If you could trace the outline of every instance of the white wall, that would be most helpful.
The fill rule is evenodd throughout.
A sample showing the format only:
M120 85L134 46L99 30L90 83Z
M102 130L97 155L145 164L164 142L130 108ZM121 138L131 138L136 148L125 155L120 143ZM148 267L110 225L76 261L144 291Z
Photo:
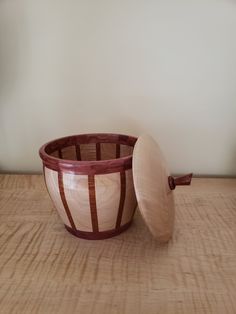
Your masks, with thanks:
M0 171L22 172L41 171L41 164L38 154L38 148L45 142L53 138L76 133L93 132L116 132L137 135L147 131L158 140L163 149L173 173L181 173L192 171L196 174L236 175L236 2L232 0L118 0L30 0L0 0Z

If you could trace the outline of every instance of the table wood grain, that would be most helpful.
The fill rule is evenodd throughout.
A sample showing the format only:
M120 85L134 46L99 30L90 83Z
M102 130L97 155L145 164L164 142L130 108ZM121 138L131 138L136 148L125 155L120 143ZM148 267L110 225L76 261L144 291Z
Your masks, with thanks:
M236 179L193 179L191 187L180 187L175 191L176 213L174 236L167 245L160 245L153 239L138 212L130 229L115 238L97 241L78 239L67 232L61 222L46 191L42 175L0 175L0 313L63 313L134 314L190 313L217 314L236 313Z

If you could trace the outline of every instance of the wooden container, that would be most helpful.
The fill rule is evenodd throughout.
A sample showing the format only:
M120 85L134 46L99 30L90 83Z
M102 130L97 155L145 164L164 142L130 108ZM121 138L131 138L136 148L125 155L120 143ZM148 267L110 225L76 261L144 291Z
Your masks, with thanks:
M53 202L67 230L76 236L88 239L102 239L111 237L120 233L125 230L130 226L137 204L134 188L132 170L132 156L133 148L137 139L131 136L112 134L86 134L66 137L54 140L41 147L39 152L43 162L44 175L47 188Z
M192 173L176 178L171 176L164 157L160 148L153 138L148 135L143 135L138 138L125 135L107 134L86 134L66 137L45 144L40 150L40 155L43 161L45 181L52 200L68 231L79 237L90 239L102 239L114 236L127 229L130 225L137 205L136 196L138 201L139 209L150 231L159 242L167 242L171 237L173 232L175 211L173 190L179 185L187 185L191 183Z

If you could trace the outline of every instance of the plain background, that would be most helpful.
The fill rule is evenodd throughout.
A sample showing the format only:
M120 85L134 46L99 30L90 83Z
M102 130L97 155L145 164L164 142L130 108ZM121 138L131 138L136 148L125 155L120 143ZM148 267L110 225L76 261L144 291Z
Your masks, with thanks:
M133 135L149 133L159 142L170 166L171 172L178 174L192 171L197 175L236 175L236 1L232 0L185 0L144 0L140 1L124 0L50 0L31 1L21 0L0 0L0 172L41 172L41 162L38 156L38 148L48 140L67 135L89 132L115 132Z

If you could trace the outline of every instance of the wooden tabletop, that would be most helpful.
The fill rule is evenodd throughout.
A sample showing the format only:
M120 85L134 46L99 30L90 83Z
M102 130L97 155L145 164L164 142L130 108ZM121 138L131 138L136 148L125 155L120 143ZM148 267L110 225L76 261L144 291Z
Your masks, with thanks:
M6 314L11 313L66 313L131 314L193 313L216 314L236 313L236 179L193 179L191 187L180 187L175 191L176 207L175 229L173 239L166 245L158 245L150 234L138 212L135 214L133 225L124 233L111 239L96 241L78 239L65 230L49 198L41 175L0 175L0 313Z

